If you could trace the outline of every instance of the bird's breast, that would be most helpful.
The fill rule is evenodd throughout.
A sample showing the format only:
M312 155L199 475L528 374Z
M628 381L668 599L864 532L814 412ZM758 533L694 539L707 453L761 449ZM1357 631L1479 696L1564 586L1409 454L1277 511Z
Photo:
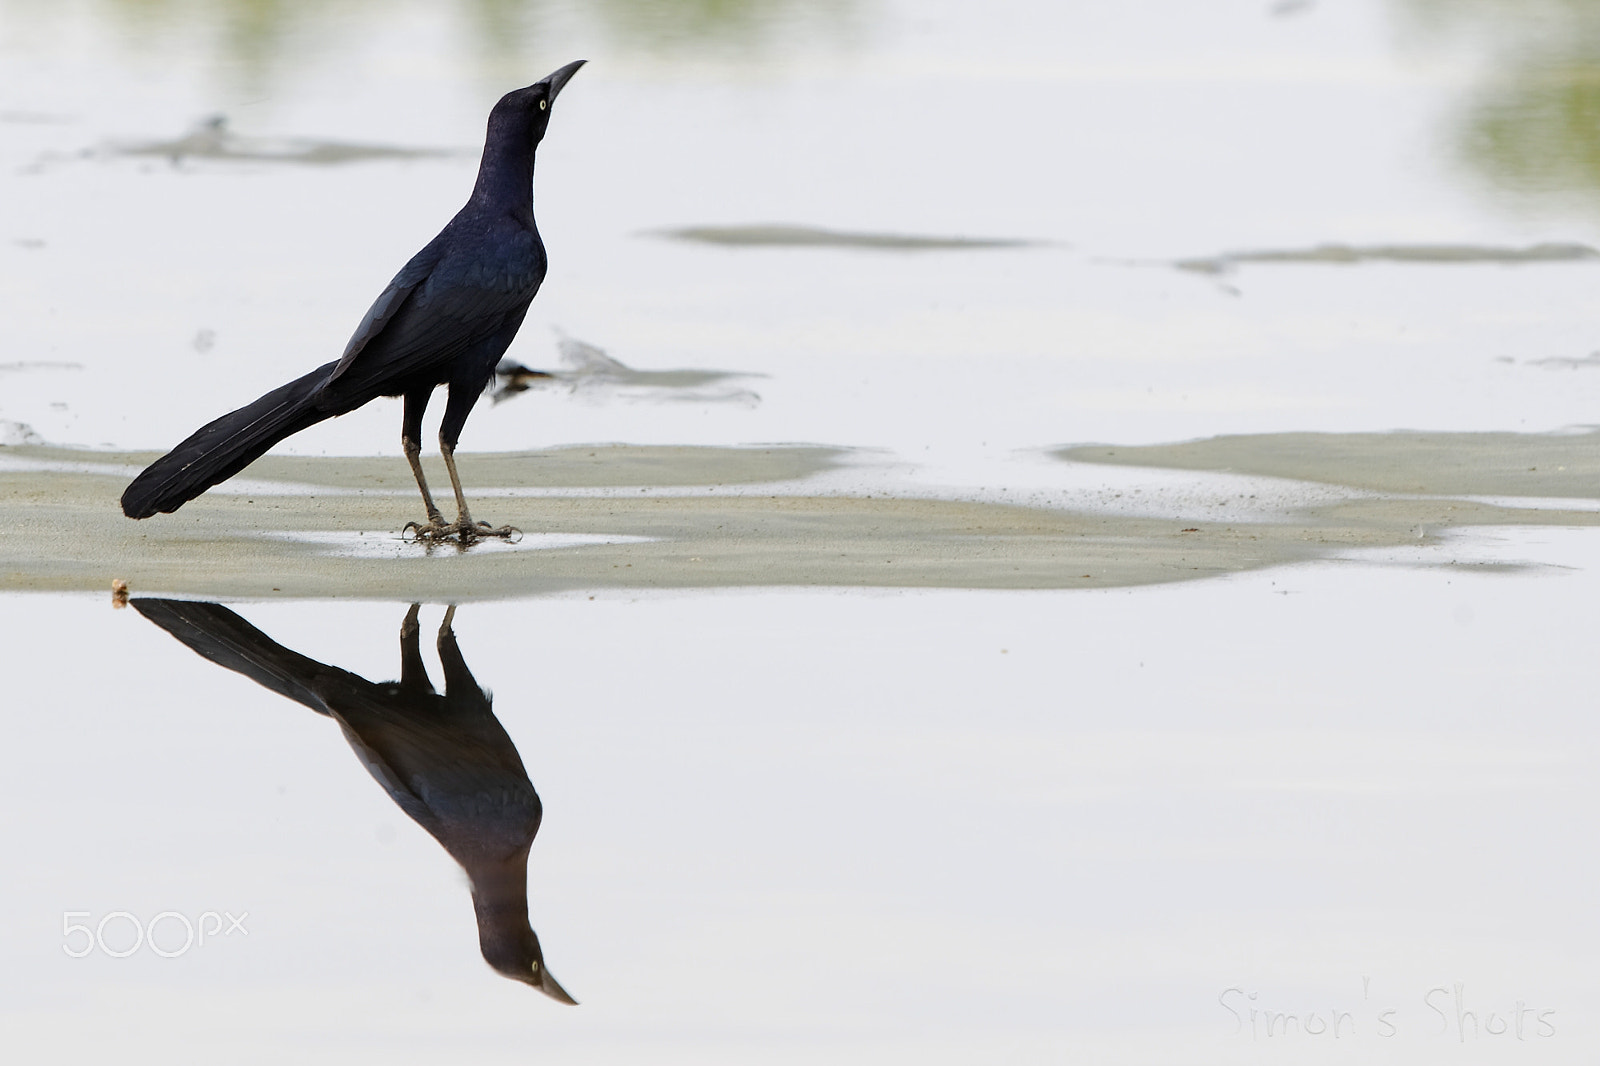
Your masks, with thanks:
M435 271L430 281L442 289L469 288L504 296L532 296L544 278L547 262L544 248L536 230L509 217L494 224L482 226L472 240L460 243L454 252Z

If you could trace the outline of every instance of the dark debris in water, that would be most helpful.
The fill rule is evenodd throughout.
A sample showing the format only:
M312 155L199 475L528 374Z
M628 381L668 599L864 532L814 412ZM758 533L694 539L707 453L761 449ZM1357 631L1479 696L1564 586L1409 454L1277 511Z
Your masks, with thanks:
M819 227L784 224L751 224L724 226L698 226L652 231L651 235L677 240L728 247L800 248L841 248L897 252L1038 247L1042 242L1018 239L947 236L933 236L833 230Z
M761 401L758 393L729 384L734 380L758 375L713 369L681 368L658 370L638 370L628 366L596 346L565 335L558 335L558 350L563 365L560 370L534 370L508 359L497 366L491 399L497 404L531 388L552 385L594 397L609 390L621 392L631 398L671 401L732 402L753 406Z
M458 150L410 147L301 138L263 138L242 136L229 130L226 116L214 115L200 121L190 132L174 140L112 143L84 154L92 156L165 159L175 165L191 160L324 166L383 160L442 158L461 154Z
M1374 245L1325 244L1306 249L1264 250L1226 253L1213 257L1176 260L1171 264L1180 270L1213 275L1225 274L1241 264L1319 264L1350 265L1374 262L1425 264L1488 264L1515 265L1533 263L1574 262L1600 259L1600 251L1579 243L1543 243L1522 247L1504 247L1462 244Z

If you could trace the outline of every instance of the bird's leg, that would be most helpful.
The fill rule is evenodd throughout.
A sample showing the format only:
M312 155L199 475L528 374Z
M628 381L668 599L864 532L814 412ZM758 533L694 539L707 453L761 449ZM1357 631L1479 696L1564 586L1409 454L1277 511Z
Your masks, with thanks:
M487 522L474 522L471 511L467 511L467 495L461 491L461 475L456 474L456 442L461 439L461 427L466 425L474 404L483 393L483 381L471 383L450 382L450 399L445 404L445 416L438 424L438 453L445 457L445 469L450 472L450 485L456 492L456 530L463 544L469 544L482 536L500 536L507 539L522 539L522 531L505 525L497 530Z
M420 689L426 692L434 691L421 656L419 642L419 604L412 603L402 623L400 632L401 648L401 672L400 685L404 688Z
M448 525L433 500L420 462L420 444L409 438L403 438L403 447L423 498L428 518L428 528L441 529ZM413 527L424 528L418 523L410 523Z
M451 604L447 609L437 635L437 648L444 674L446 695L459 694L463 691L460 677L464 674L469 683L473 682L472 676L466 669L453 628L453 621L457 605Z
M481 689L466 664L452 628L455 606L450 605L438 633L437 648L444 675L446 693L459 695Z
M458 521L455 528L463 545L481 537L520 538L521 531L511 526L492 528L486 523L474 522L470 515L453 457L454 446L442 438L440 443L441 453L450 476L458 508Z
M414 522L408 523L402 533L412 533L417 540L432 541L443 539L453 533L453 529L444 519L431 496L420 461L421 422L429 397L427 392L405 394L404 403L402 446L424 501L428 520L426 525Z
M486 523L475 523L471 517L454 460L454 451L467 417L476 401L483 391L483 380L461 381L451 380L445 413L440 423L439 438L440 450L452 483L458 508L458 520L454 528L463 547L482 537L496 537L511 540L520 539L521 531L509 526L493 528Z

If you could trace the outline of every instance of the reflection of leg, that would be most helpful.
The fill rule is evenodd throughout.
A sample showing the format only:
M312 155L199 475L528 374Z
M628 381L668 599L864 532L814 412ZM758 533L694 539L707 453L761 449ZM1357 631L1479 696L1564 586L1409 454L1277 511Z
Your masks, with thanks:
M479 688L460 651L452 627L455 606L451 605L448 609L438 634L437 646L444 677L447 693L461 693L469 686L473 689Z
M426 526L419 523L408 523L405 532L415 532L419 539L432 539L449 532L449 528L435 504L429 491L420 461L420 437L423 414L428 402L430 390L407 393L404 400L402 447L415 478L425 504L428 521Z
M419 604L413 603L405 616L400 630L401 646L401 686L408 688L418 688L430 692L434 691L420 652L419 635Z

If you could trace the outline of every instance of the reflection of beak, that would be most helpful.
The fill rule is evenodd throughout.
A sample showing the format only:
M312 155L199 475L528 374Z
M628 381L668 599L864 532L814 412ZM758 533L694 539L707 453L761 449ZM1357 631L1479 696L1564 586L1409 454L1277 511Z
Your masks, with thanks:
M553 977L545 966L540 964L529 983L557 1001L569 1005L577 1005L577 1003Z
M541 80L549 85L549 102L552 104L563 87L586 61L578 60L559 69Z

